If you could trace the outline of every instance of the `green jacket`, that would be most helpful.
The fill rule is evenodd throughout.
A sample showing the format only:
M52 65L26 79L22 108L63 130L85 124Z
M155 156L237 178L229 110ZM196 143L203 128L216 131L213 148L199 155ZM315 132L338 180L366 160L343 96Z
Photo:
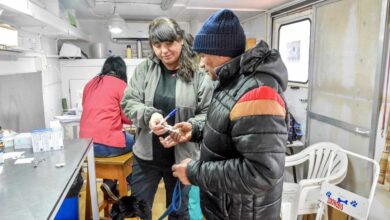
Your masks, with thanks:
M161 111L153 107L154 94L161 75L161 68L159 64L159 60L149 58L137 66L134 74L130 80L121 103L121 106L125 114L137 127L136 141L133 147L133 153L138 157L144 160L153 160L152 134L149 134L149 121L153 113ZM213 85L209 76L203 72L200 71L195 73L192 81L187 83L178 78L176 84L176 104L177 112L175 118L175 123L186 121L190 122L195 128L202 128L206 119L206 116L213 92ZM177 163L186 158L199 159L199 143L189 142L175 146L175 161Z

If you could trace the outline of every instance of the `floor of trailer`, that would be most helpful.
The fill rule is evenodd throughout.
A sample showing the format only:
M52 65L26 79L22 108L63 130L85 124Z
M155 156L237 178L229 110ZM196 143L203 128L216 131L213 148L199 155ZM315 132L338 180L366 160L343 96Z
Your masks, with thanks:
M390 219L390 193L388 187L383 186L385 185L378 184L373 202L370 213L369 220L379 220ZM153 220L156 219L166 210L165 205L165 192L164 183L161 181L158 188L154 201L152 212L153 216ZM85 183L81 190L79 197L79 219L81 220L85 219ZM351 219L336 210L331 210L329 216L331 220L335 219L340 220L346 220ZM102 192L100 189L100 183L97 184L99 203L103 197ZM301 218L304 220L315 220L315 215L308 215ZM100 214L101 217L103 217L103 210Z
M376 192L373 201L371 208L369 218L367 219L371 220L375 220L390 219L390 186L385 186L381 184L377 184Z
M157 219L166 210L165 205L165 190L164 183L161 181L158 187L158 189L155 197L152 211L153 219ZM85 219L85 198L86 194L85 187L86 184L84 184L80 192L79 197L79 219L81 220ZM102 200L103 196L101 189L100 191L100 183L98 183L97 185L99 204ZM99 213L100 217L104 217L104 211L103 211Z

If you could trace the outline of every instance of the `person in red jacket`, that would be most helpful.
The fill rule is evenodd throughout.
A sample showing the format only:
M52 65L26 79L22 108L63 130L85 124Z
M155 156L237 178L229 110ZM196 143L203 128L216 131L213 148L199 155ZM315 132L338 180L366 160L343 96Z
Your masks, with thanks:
M134 140L133 136L123 131L123 124L131 124L130 120L125 116L121 108L120 103L124 94L124 91L127 86L126 64L122 58L117 56L112 56L107 58L100 73L89 81L84 88L82 104L83 108L80 124L80 138L92 138L94 143L94 151L95 157L115 157L132 151ZM117 199L116 181L112 180L104 180L102 186L102 190L110 197L115 200Z

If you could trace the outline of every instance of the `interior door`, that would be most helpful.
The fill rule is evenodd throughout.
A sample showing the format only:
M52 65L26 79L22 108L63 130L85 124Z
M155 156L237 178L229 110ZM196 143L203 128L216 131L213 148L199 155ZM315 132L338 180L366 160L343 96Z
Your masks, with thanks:
M289 110L297 121L302 125L302 131L304 136L301 141L305 142L306 125L307 117L308 86L309 82L309 65L311 37L312 15L311 7L305 9L283 15L272 17L273 28L272 35L272 47L279 50L283 61L288 69L289 79L288 87L285 93L286 102Z
M309 89L308 122L307 140L309 144L324 141L331 141L350 151L373 158L379 110L379 100L383 86L383 74L381 69L383 46L383 37L381 33L384 29L386 16L382 16L382 0L342 0L340 1L326 1L313 7L313 33L314 51L312 55L313 66ZM372 172L371 167L361 161L354 158L349 158L349 169L344 184L351 191L365 195L371 183Z
M377 0L338 0L336 1L321 1L311 6L294 11L284 11L279 14L275 13L271 14L272 20L272 46L279 50L289 72L289 84L288 89L285 93L289 109L301 124L306 124L306 145L324 141L333 142L350 151L373 158L375 151L375 145L381 96L384 78L384 42L386 26L387 1ZM351 191L365 195L371 183L372 172L371 167L354 158L350 158L347 176L343 184ZM304 20L310 21L310 30L309 57L308 62L302 53L307 50L303 33L307 30L297 25ZM304 65L296 69L294 65L304 61L309 63L307 69L308 83L298 82L291 82L304 79L302 75Z

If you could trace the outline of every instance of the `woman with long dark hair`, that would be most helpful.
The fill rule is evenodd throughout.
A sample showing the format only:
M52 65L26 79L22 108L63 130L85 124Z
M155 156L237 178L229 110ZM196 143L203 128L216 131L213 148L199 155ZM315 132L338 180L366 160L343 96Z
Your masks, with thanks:
M174 19L161 17L153 20L149 27L149 43L153 50L153 55L140 64L136 69L130 81L121 104L126 116L132 120L137 127L136 140L133 151L134 156L133 171L130 185L133 195L143 200L152 207L154 198L159 182L163 179L166 191L166 202L167 206L171 203L173 190L177 179L172 176L171 168L173 164L178 163L186 157L199 158L199 144L190 142L171 147L163 146L164 138L168 133L167 124L172 125L176 123L186 121L192 124L195 136L200 135L200 130L204 123L206 114L212 95L212 83L209 77L200 70L195 54L191 50L192 38L183 31ZM183 199L182 208L178 211L170 214L169 219L189 219L187 205L188 191ZM163 124L162 119L175 109L177 113L171 117ZM149 219L153 218L150 213Z
M100 73L89 81L84 88L82 102L83 110L80 123L80 138L92 138L94 143L94 151L95 157L112 157L121 155L131 151L134 141L132 136L123 130L123 124L131 124L130 120L125 116L120 106L120 102L123 97L127 84L126 65L122 58L117 56L110 56L105 62ZM116 185L116 181L110 180L104 180L102 187L103 192L113 199L117 199L115 194L117 194Z

